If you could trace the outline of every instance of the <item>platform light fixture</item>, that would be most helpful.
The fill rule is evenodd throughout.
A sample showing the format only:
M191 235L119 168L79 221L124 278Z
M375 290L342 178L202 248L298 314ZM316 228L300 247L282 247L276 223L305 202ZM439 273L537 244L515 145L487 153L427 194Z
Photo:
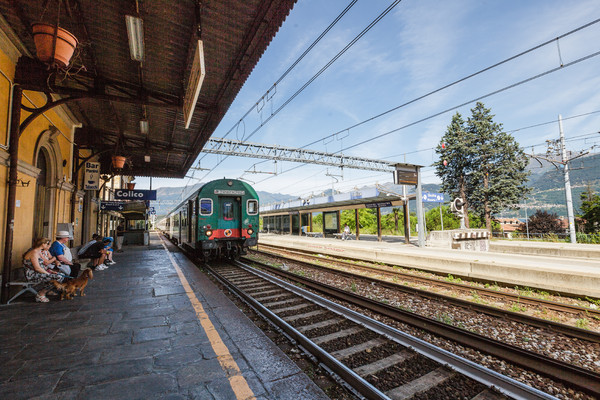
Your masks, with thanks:
M127 30L130 52L131 59L140 62L144 61L144 45L143 24L143 20L137 16L125 15Z
M148 163L152 160L151 159L150 155L145 155L144 157L144 161L147 163Z
M149 130L149 124L147 119L144 119L140 120L140 132L143 134L148 134Z

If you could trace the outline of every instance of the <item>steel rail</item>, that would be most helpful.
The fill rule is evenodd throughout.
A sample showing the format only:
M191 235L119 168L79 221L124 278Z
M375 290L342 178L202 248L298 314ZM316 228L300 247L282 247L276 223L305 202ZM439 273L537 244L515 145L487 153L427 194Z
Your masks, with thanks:
M375 283L385 288L399 291L416 295L437 301L444 301L454 306L465 308L500 318L504 318L536 327L544 329L548 329L568 336L596 343L600 343L600 333L548 320L490 306L476 303L470 301L432 292L426 290L415 288L357 274L351 272L338 270L296 259L274 254L266 253L272 256L286 259L297 263L306 265L307 267L341 275L353 279L367 281ZM397 277L394 271L387 271L373 267L369 267L355 266L354 264L346 263L349 267L393 277ZM338 263L338 260L332 260L331 263ZM470 291L479 290L475 288L471 288Z
M237 295L253 308L266 319L272 322L300 344L306 351L314 356L322 363L346 382L356 391L368 399L381 400L390 400L387 396L324 350L256 300L251 296L231 282L217 271L209 265L205 264L205 268L218 280L231 291ZM255 272L237 265L237 267L256 275ZM268 281L276 284L271 277Z
M430 278L421 277L402 272L385 270L379 267L373 266L362 265L347 261L346 260L353 258L343 257L338 257L334 255L327 255L326 258L315 256L309 251L298 250L298 249L291 250L281 246L260 244L260 248L270 248L317 259L321 261L329 261L346 265L355 268L360 268L364 270L384 274L388 276L399 276L414 280L423 283L446 288L450 287L465 291L477 291L491 297L510 299L516 302L536 306L541 304L550 309L557 311L562 311L577 314L588 314L600 318L600 309L594 309L573 305L565 304L543 299L534 298L527 296L522 296L509 293L504 293L485 288L475 288L467 284L452 282L446 282ZM385 264L390 267L412 268L406 266ZM373 262L368 260L352 259L361 262ZM258 250L259 252L264 250Z
M319 305L331 311L397 342L437 362L447 366L464 375L481 383L489 388L493 387L506 395L516 399L555 399L555 397L477 364L396 329L315 294L307 290L300 288L295 285L277 278L267 273L245 265L236 261L237 266L280 287ZM239 287L236 291L244 292Z
M600 374L557 360L504 343L496 341L478 334L465 330L403 310L394 307L362 296L347 292L341 289L284 271L268 265L260 266L276 275L304 285L307 287L335 298L347 302L432 333L445 338L453 340L458 343L505 360L529 370L576 388L584 392L600 398Z

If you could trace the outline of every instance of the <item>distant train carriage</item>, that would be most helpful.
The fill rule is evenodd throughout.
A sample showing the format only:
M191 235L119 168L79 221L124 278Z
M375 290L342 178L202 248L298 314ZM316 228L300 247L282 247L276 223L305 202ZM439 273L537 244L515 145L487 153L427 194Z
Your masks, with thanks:
M188 248L206 259L225 258L235 258L246 253L249 246L257 245L259 222L259 210L258 198L253 188L248 184L242 181L231 179L221 179L206 183L178 206L159 223L159 228L173 241L180 245Z

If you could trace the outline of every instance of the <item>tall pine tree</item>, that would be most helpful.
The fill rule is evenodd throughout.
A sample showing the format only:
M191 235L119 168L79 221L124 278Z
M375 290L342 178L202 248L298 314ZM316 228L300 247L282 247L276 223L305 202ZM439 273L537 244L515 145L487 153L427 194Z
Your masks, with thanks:
M460 113L457 112L452 118L451 124L448 127L440 143L436 148L436 152L441 158L433 164L436 168L436 172L442 181L442 191L448 194L452 199L459 197L465 200L465 225L469 227L468 209L472 190L470 181L471 161L474 155L472 145L474 139L472 134L466 130L464 121Z
M485 219L487 229L491 231L491 221L493 216L506 208L518 208L517 204L524 198L530 190L526 185L529 174L526 170L528 159L519 145L512 136L502 130L502 124L493 122L493 116L490 109L486 109L482 102L478 102L471 111L472 115L467 122L467 129L475 138L474 145L477 155L473 158L472 171L473 190L471 203L474 211Z
M486 229L491 230L492 217L506 208L516 208L521 199L525 198L529 190L525 185L528 179L528 174L525 169L528 163L526 155L512 136L502 130L502 125L493 121L493 114L479 101L471 111L472 115L465 123L457 112L442 139L442 144L438 145L436 151L440 156L440 160L435 163L436 170L442 181L442 190L454 197L459 196L466 200L468 207L477 215L486 220ZM448 163L444 167L444 159Z

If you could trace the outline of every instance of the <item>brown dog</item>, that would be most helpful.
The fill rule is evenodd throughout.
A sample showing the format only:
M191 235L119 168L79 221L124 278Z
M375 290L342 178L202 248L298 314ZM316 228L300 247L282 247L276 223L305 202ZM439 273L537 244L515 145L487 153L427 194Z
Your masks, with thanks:
M74 295L76 295L78 288L80 296L85 296L84 291L89 279L93 279L93 273L91 269L85 269L79 278L72 279L65 282L61 283L55 280L51 281L55 288L61 291L61 300L65 299L72 299Z

